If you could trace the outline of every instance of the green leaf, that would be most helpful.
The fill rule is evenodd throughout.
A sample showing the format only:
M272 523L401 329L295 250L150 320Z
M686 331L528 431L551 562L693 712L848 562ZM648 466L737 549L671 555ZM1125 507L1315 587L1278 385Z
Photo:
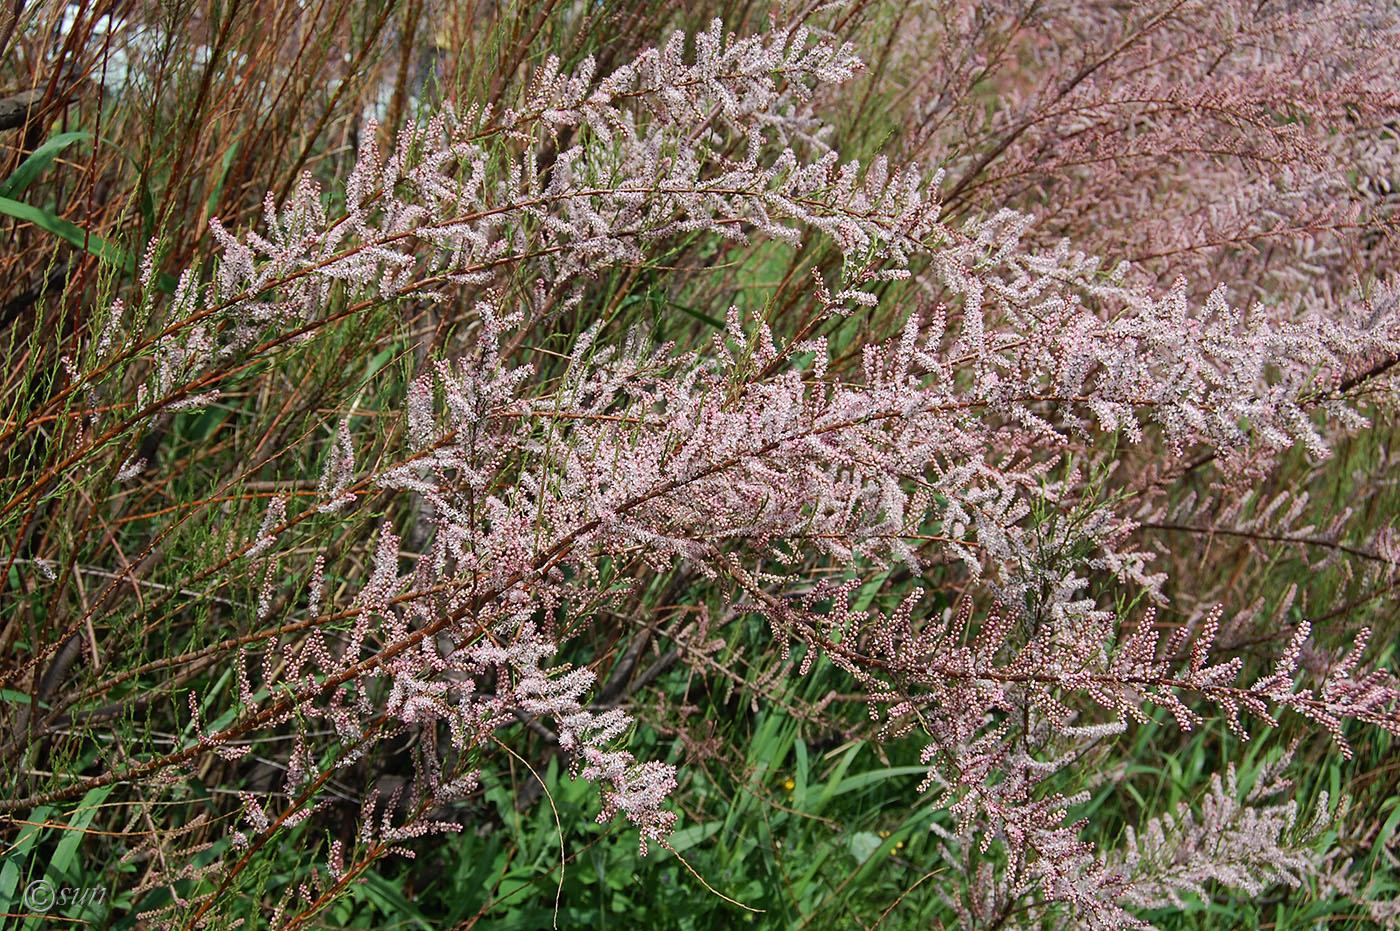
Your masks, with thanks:
M0 213L31 223L57 236L77 248L85 250L101 260L125 270L134 271L135 267L129 255L102 237L92 233L48 211L5 197L0 197Z
M46 866L44 877L58 886L68 879L81 880L81 874L70 870L77 856L79 846L85 836L85 832L97 813L103 801L115 789L114 784L92 788L84 797L70 817L67 826ZM42 927L46 916L36 914L29 917L24 924L25 929Z
M811 809L811 813L815 814L820 812L834 795L844 779L845 773L864 744L858 741L847 748L836 766L834 771L828 779L816 803Z
M676 832L669 838L668 842L675 852L680 853L702 842L717 833L722 826L722 822L714 821L704 824L691 826Z
M1392 809L1390 814L1382 826L1376 838L1375 849L1384 849L1385 844L1396 834L1397 826L1400 826L1400 799L1393 798L1381 806L1381 811L1386 811L1387 804Z
M835 790L834 795L842 795L891 778L918 775L927 775L928 767L921 765L910 765L908 766L892 767L858 774L842 780L839 788Z
M4 859L0 869L0 902L12 903L16 901L16 896L22 863L28 858L30 851L41 834L45 833L46 829L38 826L45 823L51 811L48 806L40 806L30 811L25 824L19 825L19 838L9 849L4 851Z
M240 141L235 140L225 152L221 161L221 170L206 202L206 214L213 215L223 191L227 180L231 163L240 146Z
M810 764L805 741L799 739L794 743L796 771L794 781L793 806L800 809L805 802L810 772Z
M848 843L851 851L856 860L862 864L871 858L884 842L879 836L869 832L859 832L851 836Z
M851 601L851 610L858 612L863 612L867 610L882 587L894 570L886 570L861 586Z
M134 276L137 272L137 265L132 256L108 240L46 210L5 197L0 197L0 213L28 222L64 240L74 247L87 252L100 260ZM173 293L178 283L172 276L162 273L157 276L157 285L162 290Z
M114 784L94 788L89 791L70 818L67 827L48 865L48 871L55 879L71 875L70 868L86 830L94 819L102 803L114 788Z
M724 321L710 315L704 313L692 307L670 301L669 304L689 316L714 328L723 330L726 325Z
M14 199L37 177L52 164L58 155L76 142L94 139L92 134L84 132L69 132L57 135L45 142L31 153L0 186L0 197Z
M0 901L11 903L15 901L15 892L18 887L20 870L15 859L7 858L0 865Z
M383 350L374 356L368 361L365 375L363 381L368 382L400 351L398 346L394 345Z
M364 883L360 886L366 898L378 907L384 916L405 919L413 925L431 931L433 925L422 915L421 911L408 901L394 884L372 870L366 870L361 876Z

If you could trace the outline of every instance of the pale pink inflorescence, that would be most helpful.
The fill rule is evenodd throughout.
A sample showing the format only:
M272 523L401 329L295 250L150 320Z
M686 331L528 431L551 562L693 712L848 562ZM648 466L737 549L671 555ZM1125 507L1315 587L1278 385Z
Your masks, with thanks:
M310 513L345 514L371 492L415 495L427 543L411 551L384 525L367 579L334 606L318 561L308 616L341 611L349 630L335 647L314 627L268 691L293 703L274 723L292 723L298 743L284 789L294 799L318 774L310 721L324 721L340 740L335 766L348 765L385 734L413 730L418 778L404 799L367 801L360 844L387 846L461 827L433 813L490 778L481 761L523 720L542 727L580 776L599 785L602 821L621 814L640 829L642 848L672 831L676 767L620 749L633 721L623 709L590 707L594 671L550 660L568 641L549 618L600 609L616 596L599 590L599 562L635 552L661 568L680 560L730 581L766 616L781 650L826 655L857 680L884 735L924 734L928 778L956 819L945 846L1003 845L1007 869L968 877L970 895L954 904L970 918L1030 893L1068 904L1087 925L1136 926L1130 907L1153 907L1212 880L1245 888L1301 880L1313 863L1283 842L1299 813L1217 779L1201 814L1160 815L1111 856L1084 842L1070 812L1085 799L1046 790L1046 780L1159 705L1190 729L1213 703L1236 731L1288 708L1318 723L1348 752L1343 727L1360 720L1400 734L1396 678L1361 664L1364 641L1315 672L1303 671L1309 628L1299 624L1270 677L1242 683L1238 659L1215 659L1219 611L1163 641L1149 611L1126 627L1089 584L1105 576L1161 601L1165 577L1133 532L1165 515L1149 481L1134 502L1095 499L1092 480L1117 468L1111 435L1168 475L1204 454L1228 475L1256 473L1293 445L1325 458L1332 430L1366 425L1346 391L1363 379L1384 387L1400 347L1396 294L1384 287L1278 309L1231 303L1231 289L1183 279L1161 291L1126 263L1111 268L1065 241L1047 243L1031 216L1006 208L955 220L934 185L913 169L841 162L813 105L861 67L851 48L793 27L736 40L715 23L685 60L683 35L604 76L546 61L516 110L444 114L404 131L386 157L368 128L337 215L309 177L283 205L268 199L262 232L236 236L213 224L223 252L207 285L184 276L173 300L203 323L163 339L141 404L152 415L205 401L217 389L200 381L209 361L268 340L301 340L329 306L473 293L473 352L425 365L406 392L402 449L368 470L357 462L353 418L333 432ZM833 241L844 259L839 283L818 280L811 295L818 321L877 305L891 282L925 297L897 336L861 348L859 374L843 381L828 374L834 353L819 335L790 341L735 309L708 348L690 353L595 326L574 340L565 377L542 388L508 348L579 301L578 283L614 264L642 261L655 240L693 232L794 243L811 231ZM814 582L804 573L812 562L902 564L917 575L929 560L960 561L1000 605L929 616L919 591L888 617L854 605L855 584ZM244 555L276 565L292 502L277 496ZM1205 108L1211 100L1144 83L1140 107ZM1289 132L1271 132L1265 156L1329 159ZM538 287L511 299L492 289L503 267L529 267ZM1088 78L1052 106L1117 106ZM1231 832L1232 866L1212 865L1200 842L1205 832ZM244 845L273 822L270 810L246 797ZM1043 126L1027 126L1003 172L1024 165ZM1148 227L1152 249L1177 248L1173 231ZM589 137L563 146L541 170L548 142ZM1348 78L1333 75L1337 101L1350 100ZM1233 212L1196 238L1228 233ZM501 156L500 138L525 154Z

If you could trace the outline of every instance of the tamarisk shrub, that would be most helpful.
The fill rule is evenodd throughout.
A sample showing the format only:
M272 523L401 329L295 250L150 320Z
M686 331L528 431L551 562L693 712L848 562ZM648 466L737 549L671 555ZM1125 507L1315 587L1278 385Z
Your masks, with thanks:
M350 774L399 745L412 773L358 794L358 823L318 854L324 861L270 912L275 928L308 924L386 855L415 856L415 839L467 829L463 803L528 754L524 734L542 735L598 793L598 820L634 825L643 853L672 834L681 769L627 750L635 711L595 701L597 656L576 663L584 633L633 594L624 567L687 568L749 603L770 625L774 651L804 672L825 655L864 695L878 740L917 735L927 779L953 819L933 826L957 886L942 893L967 924L1059 918L1092 927L1143 927L1139 913L1221 883L1254 894L1269 884L1347 880L1315 846L1330 812L1269 803L1283 788L1279 769L1242 796L1232 770L1212 781L1203 813L1154 814L1115 851L1090 844L1072 810L1088 797L1059 789L1094 749L1163 709L1185 730L1217 710L1238 736L1290 710L1325 731L1346 756L1354 723L1400 735L1400 681L1367 661L1365 629L1346 652L1317 661L1306 620L1280 632L1271 673L1251 677L1239 656L1217 656L1222 608L1164 634L1150 606L1118 611L1115 590L1169 607L1171 581L1141 531L1176 507L1171 488L1188 472L1215 470L1219 496L1270 470L1294 446L1324 461L1337 434L1369 427L1358 389L1389 404L1400 333L1395 291L1382 280L1301 302L1235 304L1226 285L1197 296L1199 280L1147 287L1133 268L1042 237L1032 215L996 201L964 209L973 183L917 164L842 161L822 112L866 67L839 33L817 28L818 10L739 38L717 21L609 69L546 58L511 106L447 107L406 127L382 150L377 125L363 125L349 178L330 194L308 173L281 199L269 193L259 226L240 231L209 221L218 255L182 271L168 298L159 294L160 242L152 242L133 296L111 302L25 423L66 419L37 468L7 483L2 515L19 542L53 499L152 481L148 438L249 394L253 378L296 381L312 350L382 309L429 303L459 331L419 357L383 410L343 397L280 454L260 453L244 475L210 477L200 502L257 500L256 515L209 531L210 565L146 592L104 650L127 664L61 691L52 685L126 595L123 568L68 613L43 612L44 635L0 675L36 700L6 705L6 760L29 760L65 729L119 717L137 689L188 694L176 738L101 754L38 785L20 779L0 810L18 813L119 786L140 818L217 758L231 766L276 756L278 784L238 793L237 825L181 848L153 834L140 890L168 888L169 901L143 917L174 928L267 917L242 905L259 851L335 806ZM680 346L592 306L602 276L655 261L669 243L829 248L835 260L813 265L798 323L732 305L705 340ZM230 629L147 657L146 631L196 596L220 591ZM858 606L859 568L902 569L914 588L893 613ZM53 586L77 586L83 570L56 545L52 553L10 551L7 567L62 565ZM899 323L888 336L838 346L845 328L882 312ZM137 562L156 561L183 516L145 540ZM946 573L965 591L952 607L929 581ZM217 663L227 684L200 692L187 687ZM1244 26L1208 38L1238 43Z
M1067 235L1088 252L1133 260L1133 280L1167 286L1180 275L1204 295L1222 281L1249 302L1329 305L1345 295L1353 279L1393 271L1393 237L1396 75L1392 58L1400 22L1386 5L1344 2L1318 6L1301 3L1025 3L991 0L973 3L929 3L908 7L891 31L880 84L863 102L867 109L889 99L899 100L905 157L929 157L948 169L944 215L973 216L1003 202L1037 212L1033 241L1042 248ZM978 86L995 88L998 104L991 113L970 104Z

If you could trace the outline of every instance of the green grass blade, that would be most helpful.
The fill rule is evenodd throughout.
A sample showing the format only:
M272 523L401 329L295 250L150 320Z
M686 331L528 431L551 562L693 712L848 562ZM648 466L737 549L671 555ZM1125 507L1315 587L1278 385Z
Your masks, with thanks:
M58 237L76 248L87 252L102 261L132 275L137 274L137 265L132 256L108 240L46 210L5 197L0 197L0 213L30 223ZM161 290L173 293L177 285L176 280L170 275L162 273L157 276L157 283Z
M14 199L36 178L51 165L62 152L77 142L90 140L94 138L90 132L66 132L53 137L33 151L0 186L0 198Z

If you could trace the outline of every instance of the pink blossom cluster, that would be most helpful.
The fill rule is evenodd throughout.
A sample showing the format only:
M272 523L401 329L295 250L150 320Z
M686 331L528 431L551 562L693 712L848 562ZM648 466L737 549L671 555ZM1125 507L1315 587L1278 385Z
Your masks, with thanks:
M1350 392L1362 382L1385 389L1400 348L1400 312L1386 284L1281 311L1181 279L1162 291L1124 262L1111 268L1067 241L1048 243L1029 213L964 211L966 163L927 180L917 168L840 161L814 106L861 67L851 47L794 27L736 39L716 25L688 41L682 35L601 77L590 60L568 75L549 59L516 109L443 114L404 131L386 157L368 126L340 208L308 176L285 204L268 197L262 231L237 236L213 224L222 253L207 284L186 273L173 300L189 325L161 337L140 407L150 416L211 398L210 362L261 346L311 338L325 319L401 298L468 299L471 341L457 356L425 362L405 394L396 448L370 461L350 419L327 442L315 503L298 512L278 496L243 554L270 567L292 558L281 534L313 514L339 519L376 493L414 500L411 548L386 524L365 577L334 605L315 587L299 652L247 702L260 723L292 725L300 748L316 740L306 722L325 720L338 739L334 766L347 766L388 734L415 733L417 781L374 822L376 798L366 803L364 846L458 828L432 813L490 778L487 762L523 722L540 730L601 793L601 821L621 814L640 829L642 848L673 830L677 769L621 749L634 721L622 708L592 706L593 668L551 663L577 630L555 619L593 613L620 597L600 581L603 563L637 556L662 569L680 562L731 585L767 618L780 651L827 656L858 682L884 735L922 734L929 778L958 822L947 845L1002 844L1007 869L971 883L965 913L1030 894L1069 904L1091 926L1134 926L1130 912L1215 880L1249 888L1302 875L1304 863L1273 855L1296 810L1239 808L1234 781L1214 784L1201 822L1185 813L1153 819L1117 859L1084 842L1070 812L1083 798L1045 790L1047 778L1161 706L1188 730L1214 705L1240 735L1246 713L1271 725L1284 708L1312 720L1348 752L1344 728L1359 721L1400 735L1400 682L1362 663L1366 637L1316 675L1301 662L1310 627L1298 624L1269 677L1243 682L1238 658L1216 658L1220 613L1162 639L1150 610L1133 624L1115 612L1093 583L1106 578L1162 600L1165 575L1134 533L1166 507L1162 483L1138 482L1134 501L1099 494L1131 449L1157 476L1178 474L1203 455L1227 477L1261 469L1294 445L1323 459L1335 431L1367 425ZM599 323L572 337L563 375L544 384L515 351L583 301L586 282L606 268L644 261L657 241L692 234L795 243L819 233L841 254L840 281L813 285L810 322L795 335L733 308L709 345L688 351ZM934 612L921 589L890 615L854 607L854 582L816 582L813 566L900 565L916 577L935 561L960 563L999 608ZM1177 85L1098 86L1090 73L1046 105L1063 133L1075 107L1214 112L1220 93L1251 94L1232 77L1187 98ZM859 347L859 364L842 366L821 327L897 299L903 332ZM1008 185L1046 128L1011 106L1013 154L987 184ZM1325 158L1301 132L1270 126L1254 160ZM320 777L313 754L299 750L285 789L295 799ZM1203 832L1232 832L1233 865L1209 864L1199 848ZM1323 95L1350 106L1367 71L1330 75ZM245 845L274 826L274 815L247 797ZM1115 158L1161 157L1162 135L1128 139ZM321 633L329 618L344 622L338 644ZM1174 247L1167 230L1153 230L1154 249ZM507 274L535 281L532 288L507 288ZM1084 140L1065 159L1095 154Z

